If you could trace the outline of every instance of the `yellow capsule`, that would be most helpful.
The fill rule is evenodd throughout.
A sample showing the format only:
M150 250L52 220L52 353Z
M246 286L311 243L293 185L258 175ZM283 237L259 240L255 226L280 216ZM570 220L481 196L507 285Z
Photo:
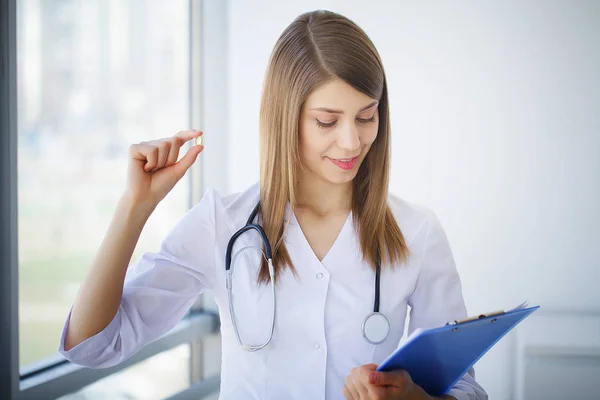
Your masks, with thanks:
M195 144L198 145L202 145L203 141L203 136L198 136L195 140Z

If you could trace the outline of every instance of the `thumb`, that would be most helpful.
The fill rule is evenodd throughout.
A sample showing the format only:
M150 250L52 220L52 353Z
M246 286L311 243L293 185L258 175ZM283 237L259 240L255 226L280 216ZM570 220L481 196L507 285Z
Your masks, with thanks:
M400 369L388 372L380 372L374 371L369 373L369 382L374 385L383 386L394 386L398 387L403 388L407 387L411 380L410 376L408 374L405 370Z
M191 147L184 156L177 163L172 166L174 171L176 172L178 176L182 177L185 173L191 166L195 161L199 153L204 149L204 145L197 145Z

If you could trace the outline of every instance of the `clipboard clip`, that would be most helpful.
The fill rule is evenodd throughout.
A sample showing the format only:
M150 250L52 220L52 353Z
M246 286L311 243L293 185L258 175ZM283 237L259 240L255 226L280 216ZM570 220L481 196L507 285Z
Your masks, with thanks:
M528 306L528 302L524 302L516 307L507 311L501 310L485 314L481 314L477 316L475 316L460 320L456 320L451 322L446 323L446 326L451 325L458 325L463 323L477 320L500 315L524 309ZM492 323L496 323L496 319L492 319Z
M475 316L460 320L456 320L451 322L447 322L445 326L452 325L457 325L472 321L473 321L490 317L505 314L505 311L501 310L500 310L498 311L497 311L485 314L481 314L477 316Z

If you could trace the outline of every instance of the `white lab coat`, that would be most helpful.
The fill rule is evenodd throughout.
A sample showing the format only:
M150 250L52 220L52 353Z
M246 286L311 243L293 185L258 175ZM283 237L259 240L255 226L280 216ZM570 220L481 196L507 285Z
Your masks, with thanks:
M288 268L279 278L276 291L276 324L271 344L259 351L250 353L239 348L232 326L225 282L225 250L231 235L243 226L260 197L257 183L243 193L221 197L211 190L180 222L167 236L158 252L145 254L128 271L122 302L114 319L103 331L68 351L64 350L64 330L60 346L61 353L72 362L91 367L107 367L127 359L144 345L166 333L184 316L200 293L211 290L219 307L222 339L221 399L340 399L345 378L352 368L369 363L380 363L396 349L404 331L407 306L411 307L409 333L415 329L435 327L467 315L461 291L461 284L444 231L433 213L390 195L388 202L403 233L411 254L408 263L396 268L382 267L380 311L391 321L391 332L383 344L373 345L364 340L360 324L373 309L374 291L374 272L362 259L358 238L349 215L337 239L323 260L319 261L310 247L293 213L288 211L289 223L284 240L298 274L294 276ZM233 300L238 328L244 343L260 344L267 338L272 310L270 285L257 285L258 258L251 251L238 252L246 246L260 246L259 236L247 232L237 240L234 247ZM487 399L485 392L475 381L470 370L449 393L459 399Z

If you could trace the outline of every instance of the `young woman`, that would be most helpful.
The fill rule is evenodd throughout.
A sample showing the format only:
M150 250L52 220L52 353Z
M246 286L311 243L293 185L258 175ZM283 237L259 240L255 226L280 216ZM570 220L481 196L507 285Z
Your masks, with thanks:
M222 197L210 190L167 236L158 252L145 254L128 271L128 265L139 236L152 211L190 167L204 147L195 145L177 162L182 144L203 134L196 130L181 132L170 138L131 145L127 186L88 275L69 314L60 343L60 352L72 362L90 367L107 367L121 362L177 325L201 292L212 290L220 310L222 343L221 399L433 399L411 380L407 372L377 373L374 368L395 350L403 334L408 305L411 309L409 331L437 326L466 316L459 278L444 231L433 213L389 194L390 127L386 79L380 56L366 34L350 20L332 12L317 11L301 15L283 32L272 53L265 80L260 119L261 162L259 183L240 193ZM444 398L471 399L488 398L469 371ZM250 252L248 248L263 248L270 262ZM258 225L264 229L264 238L260 237Z

